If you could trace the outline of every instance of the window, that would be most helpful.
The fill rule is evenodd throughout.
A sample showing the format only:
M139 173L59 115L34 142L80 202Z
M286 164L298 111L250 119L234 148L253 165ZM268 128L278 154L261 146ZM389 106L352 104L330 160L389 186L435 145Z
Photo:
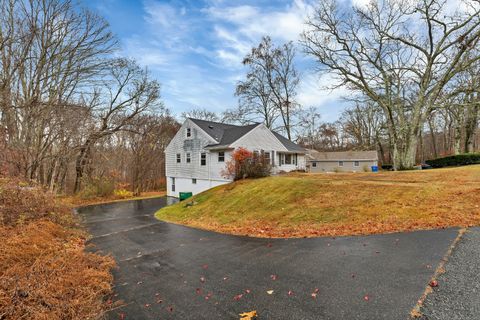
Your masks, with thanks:
M196 178L192 178L192 184L197 184L197 179Z
M271 160L270 157L270 152L265 152L264 155L264 162L267 164L269 164Z
M186 131L186 137L188 137L186 138L191 137L191 128L187 128Z
M359 161L354 161L354 167L359 167Z
M218 155L218 162L224 162L225 160L225 153L223 152L219 152Z
M201 166L205 166L206 164L206 153L201 153Z
M253 150L253 154L255 158L258 158L259 156L259 151L255 150L254 152Z
M175 179L173 176L171 179L172 185L171 189L172 189L173 192L175 192Z
M189 163L191 162L191 154L190 153L186 153L186 162Z
M285 162L283 163L288 164L292 164L293 159L291 158L293 158L291 154L286 154L284 155L285 159Z
M312 167L317 167L317 163L316 162L312 162Z
M181 154L177 153L179 154L176 154L176 161L177 163L181 163Z
M338 164L339 167L343 167L344 166L344 162L343 161L339 161Z

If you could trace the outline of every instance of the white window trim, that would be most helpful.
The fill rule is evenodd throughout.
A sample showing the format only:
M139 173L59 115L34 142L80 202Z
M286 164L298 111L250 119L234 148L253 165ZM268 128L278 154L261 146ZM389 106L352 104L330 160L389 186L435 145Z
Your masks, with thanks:
M225 162L225 152L218 152L217 156L217 160L220 164L221 163ZM223 159L224 160L220 161L220 154L223 153Z
M191 163L191 153L186 153L185 156L185 162L187 163Z
M338 161L338 165L339 167L343 167L344 165L344 161Z
M207 153L205 152L201 152L200 155L200 166L206 166L207 164ZM205 159L205 164L202 164L202 158L203 154L205 156L204 161Z
M354 161L353 166L356 167L360 167L360 161Z
M185 135L186 133L186 138L191 138L192 133L192 129L190 128L186 128L186 131Z
M176 163L181 163L181 155L182 154L178 153L176 155Z

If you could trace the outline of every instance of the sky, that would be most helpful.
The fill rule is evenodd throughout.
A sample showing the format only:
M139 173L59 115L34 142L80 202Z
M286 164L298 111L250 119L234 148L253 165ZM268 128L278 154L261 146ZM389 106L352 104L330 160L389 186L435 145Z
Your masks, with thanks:
M292 40L297 46L296 66L302 75L297 100L305 107L316 106L324 121L335 121L347 103L340 99L346 93L344 89L328 90L323 87L331 83L331 79L326 75L321 76L315 73L315 61L310 57L305 56L298 41L304 26L305 17L313 10L313 0L169 0L83 0L84 4L104 17L110 23L112 31L119 37L121 46L120 55L133 58L149 69L152 74L162 85L162 98L168 108L176 115L196 107L205 108L211 111L220 112L237 105L237 99L234 95L236 83L246 75L246 68L241 64L243 57L268 34L277 45ZM343 0L361 4L367 0Z

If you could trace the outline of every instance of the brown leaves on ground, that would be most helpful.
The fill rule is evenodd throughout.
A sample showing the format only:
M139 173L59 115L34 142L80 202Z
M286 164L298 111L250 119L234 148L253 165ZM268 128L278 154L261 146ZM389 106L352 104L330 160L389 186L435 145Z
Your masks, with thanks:
M114 264L113 259L86 252L85 247L86 234L75 226L75 219L69 209L55 203L52 195L44 192L39 188L11 182L0 181L0 319L97 319L107 307L103 297L111 293L112 276L110 271Z

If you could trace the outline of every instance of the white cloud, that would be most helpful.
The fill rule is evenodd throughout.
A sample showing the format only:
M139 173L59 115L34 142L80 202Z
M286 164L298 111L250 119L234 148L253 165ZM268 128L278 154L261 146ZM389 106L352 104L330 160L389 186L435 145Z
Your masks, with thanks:
M303 0L296 0L287 6L280 8L263 8L246 5L230 6L224 6L222 3L213 5L208 8L203 10L214 24L214 37L216 49L216 56L224 66L230 69L237 69L241 68L241 62L244 56L250 51L251 47L257 45L262 37L267 35L271 36L273 40L279 42L294 41L298 40L300 34L304 28L304 22L308 14L313 10L313 6Z

